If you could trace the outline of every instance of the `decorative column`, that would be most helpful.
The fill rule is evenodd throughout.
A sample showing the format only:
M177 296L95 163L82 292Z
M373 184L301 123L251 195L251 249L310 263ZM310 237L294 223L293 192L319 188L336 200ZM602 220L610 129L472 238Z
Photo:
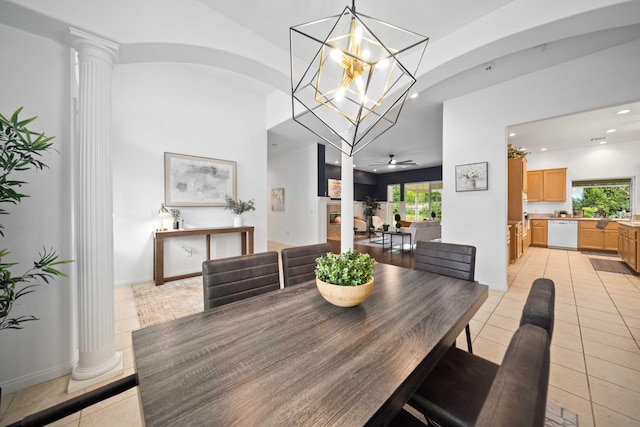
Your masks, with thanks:
M70 32L78 55L79 79L77 118L77 133L74 152L75 183L74 192L74 206L78 308L78 330L79 360L72 372L68 393L118 375L123 372L122 352L118 351L115 339L114 307L112 165L110 134L111 126L112 72L117 59L118 45L73 28Z
M342 152L341 155L341 219L341 253L347 252L349 249L353 249L354 231L354 183L353 158ZM343 142L343 148L346 152L347 147L345 142Z

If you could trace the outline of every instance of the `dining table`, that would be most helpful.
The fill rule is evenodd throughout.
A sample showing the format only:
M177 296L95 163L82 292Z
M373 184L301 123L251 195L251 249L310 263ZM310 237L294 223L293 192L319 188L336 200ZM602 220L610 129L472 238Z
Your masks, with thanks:
M397 414L489 296L487 286L424 271L379 263L374 266L374 284L372 294L358 306L347 308L332 305L319 294L314 280L239 301L138 330L132 333L134 362L139 382L139 396L144 423L148 426L200 426L207 425L268 426L385 425Z

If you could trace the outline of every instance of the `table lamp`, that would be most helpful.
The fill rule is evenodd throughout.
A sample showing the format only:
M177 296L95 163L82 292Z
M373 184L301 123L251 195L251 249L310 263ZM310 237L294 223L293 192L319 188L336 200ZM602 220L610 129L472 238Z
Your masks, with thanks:
M169 210L165 207L164 203L161 203L161 207L158 212L158 215L161 219L161 227L156 231L167 231L167 228L165 228L163 222L165 217L167 217L171 216Z

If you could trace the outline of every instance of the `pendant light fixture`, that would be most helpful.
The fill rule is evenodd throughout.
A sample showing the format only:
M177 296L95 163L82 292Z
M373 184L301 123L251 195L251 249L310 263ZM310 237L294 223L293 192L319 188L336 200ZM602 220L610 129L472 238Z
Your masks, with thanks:
M428 42L428 38L356 12L354 0L351 8L347 6L341 14L290 28L290 48L293 119L328 143L351 157L385 132L396 123L409 90L416 81L414 76L420 63Z

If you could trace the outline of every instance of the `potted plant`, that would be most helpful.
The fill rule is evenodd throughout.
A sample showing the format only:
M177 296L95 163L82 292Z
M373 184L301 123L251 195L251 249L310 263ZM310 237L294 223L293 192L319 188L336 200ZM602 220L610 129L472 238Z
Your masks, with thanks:
M568 212L565 210L560 210L559 213L560 217L563 218L567 217Z
M316 259L316 282L318 290L325 300L336 306L345 307L356 306L365 300L371 293L374 281L373 276L373 268L376 262L369 254L364 254L351 249L346 252L336 255L329 253Z
M30 130L26 127L37 117L21 120L17 117L23 108L20 108L8 119L0 114L0 162L2 166L0 170L0 203L18 204L22 198L28 196L15 191L27 183L9 177L14 172L32 169L41 170L48 167L38 158L52 148L51 137ZM73 261L60 261L54 250L43 249L38 260L34 261L32 266L19 276L15 276L12 271L18 264L14 262L8 262L4 260L11 252L6 249L0 249L0 331L4 329L23 329L22 322L38 320L35 315L24 315L14 318L8 317L15 302L20 298L35 291L36 287L42 282L47 283L56 276L67 277L61 271L57 270L57 266ZM4 236L2 224L0 226L0 236ZM0 209L0 214L8 214L4 209Z
M254 200L245 201L238 199L237 201L228 195L226 194L225 199L226 204L225 209L231 210L236 216L234 219L234 227L241 227L243 224L243 219L242 214L248 211L255 210Z
M401 218L400 214L395 214L394 218L396 222L395 228L396 226L396 231L399 233L401 229L401 225L400 220L401 222Z
M367 221L369 229L373 228L372 218L380 207L380 203L376 199L366 195L365 201L363 203L363 213Z
M173 229L179 229L179 221L181 214L179 209L170 209L170 214L172 218L173 225Z

